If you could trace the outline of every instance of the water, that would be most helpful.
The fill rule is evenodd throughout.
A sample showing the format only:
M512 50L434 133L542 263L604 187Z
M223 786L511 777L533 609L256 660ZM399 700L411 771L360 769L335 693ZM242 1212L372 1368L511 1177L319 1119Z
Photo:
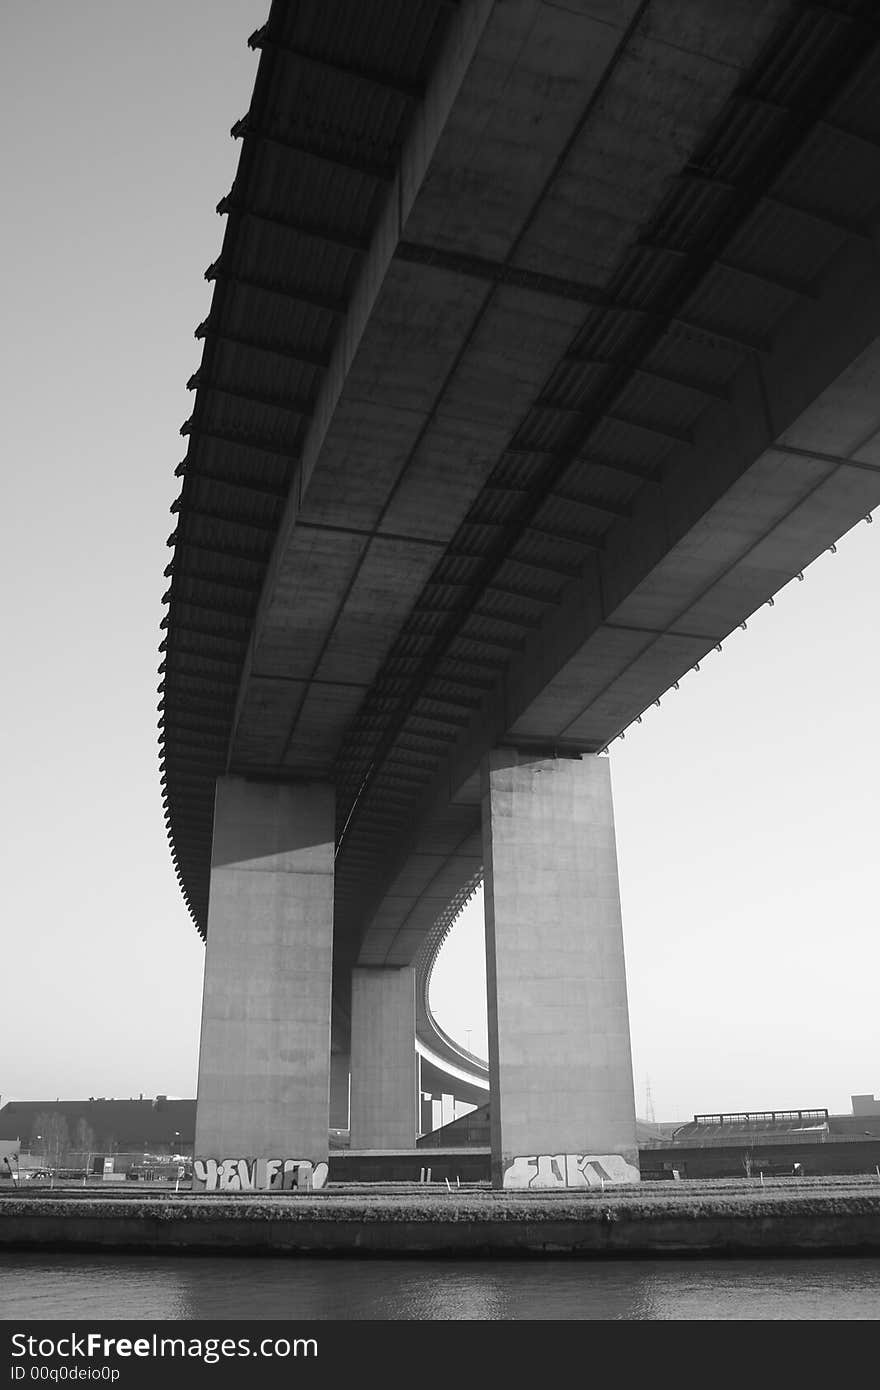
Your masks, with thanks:
M0 1253L0 1319L147 1319L280 1319L284 1320L339 1319L607 1320L880 1319L880 1257L702 1260L473 1260L310 1258L283 1256L265 1258L83 1254Z

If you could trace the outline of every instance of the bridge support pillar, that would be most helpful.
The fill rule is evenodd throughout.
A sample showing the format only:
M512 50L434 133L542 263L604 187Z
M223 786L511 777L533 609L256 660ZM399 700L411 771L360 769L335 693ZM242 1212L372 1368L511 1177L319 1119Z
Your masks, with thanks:
M418 1076L415 1048L415 971L411 968L358 967L354 969L352 979L351 1042L351 1148L356 1149L411 1149L415 1147L418 1118Z
M328 1152L331 980L333 915L334 790L320 783L274 784L227 776L218 781L216 793L198 1087L195 1154L197 1158L326 1161ZM233 1167L229 1169L229 1186L235 1186Z
M602 757L554 758L499 748L489 754L482 765L482 793L493 1185L508 1187L582 1187L638 1179L632 1068L609 762Z
M330 1064L330 1107L329 1122L332 1129L348 1130L350 1121L350 1055L341 1053L331 1053Z

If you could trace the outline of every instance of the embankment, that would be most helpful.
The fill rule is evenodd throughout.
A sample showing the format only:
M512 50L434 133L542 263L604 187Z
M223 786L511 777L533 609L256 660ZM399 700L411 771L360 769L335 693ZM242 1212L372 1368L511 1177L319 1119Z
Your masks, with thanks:
M457 1190L327 1189L317 1194L171 1194L156 1192L100 1194L62 1190L0 1194L0 1248L208 1253L447 1255L616 1255L880 1253L880 1183L842 1183L835 1186L770 1188L701 1184L693 1189L648 1184L601 1193L515 1193Z

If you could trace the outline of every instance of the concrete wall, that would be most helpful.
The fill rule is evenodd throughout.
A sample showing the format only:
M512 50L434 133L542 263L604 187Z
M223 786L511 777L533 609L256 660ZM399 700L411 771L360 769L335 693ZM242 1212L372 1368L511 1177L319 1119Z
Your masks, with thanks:
M536 757L498 748L484 760L482 780L493 1179L500 1186L515 1160L545 1156L620 1155L626 1165L637 1165L632 1069L609 763L606 759Z
M360 968L353 970L351 1028L351 1144L353 1148L384 1149L415 1146L418 1110L418 1082L415 1047L415 970L409 969Z
M350 1121L350 1055L332 1052L330 1060L330 1109L329 1120L331 1129L348 1130Z
M456 1118L446 1125L424 1134L418 1140L417 1148L435 1148L476 1146L488 1149L491 1141L491 1134L489 1114L489 1103L480 1107L474 1108L468 1113ZM486 1177L490 1176L487 1161Z
M486 1193L428 1190L394 1202L363 1198L305 1195L281 1202L239 1197L139 1202L122 1198L80 1201L11 1195L4 1198L4 1218L0 1226L0 1248L108 1249L197 1251L322 1252L360 1256L367 1250L401 1254L444 1252L488 1256L517 1253L602 1255L676 1253L808 1253L823 1250L866 1254L880 1251L880 1199L863 1189L795 1194L766 1192L734 1205L721 1194L700 1193L695 1201L676 1183L643 1203L610 1199L498 1198Z
M279 785L229 777L217 782L196 1120L196 1155L201 1158L273 1158L326 1159L328 1153L330 1010L333 909L334 789L320 784Z
M746 1178L748 1157L752 1178L763 1172L766 1177L793 1175L794 1164L800 1164L800 1175L805 1177L875 1174L880 1163L880 1139L865 1138L862 1142L761 1144L757 1142L751 1146L740 1144L646 1148L640 1153L641 1169L644 1178L670 1177L674 1167L684 1179Z
M870 1094L854 1095L851 1097L853 1116L880 1116L880 1099L875 1099L874 1095Z

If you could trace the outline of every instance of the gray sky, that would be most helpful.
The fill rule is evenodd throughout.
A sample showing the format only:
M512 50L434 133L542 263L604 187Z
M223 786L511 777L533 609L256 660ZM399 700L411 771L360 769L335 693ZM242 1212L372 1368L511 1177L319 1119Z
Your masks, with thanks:
M195 1093L203 949L183 907L166 844L158 784L156 667L175 466L185 451L177 431L192 407L185 385L201 356L191 332L209 310L211 288L201 274L219 250L224 225L213 209L232 182L239 150L228 129L247 108L257 62L245 40L267 15L267 0L21 0L7 10L0 73L6 189L2 267L3 470L4 780L0 1092L4 1099ZM643 1112L648 1077L658 1119L700 1110L824 1105L848 1110L851 1091L880 1091L880 943L875 882L880 760L877 726L879 526L860 525L777 598L611 749L638 1106ZM486 1036L480 900L463 918L438 964L433 1004L443 1025L476 1048Z

